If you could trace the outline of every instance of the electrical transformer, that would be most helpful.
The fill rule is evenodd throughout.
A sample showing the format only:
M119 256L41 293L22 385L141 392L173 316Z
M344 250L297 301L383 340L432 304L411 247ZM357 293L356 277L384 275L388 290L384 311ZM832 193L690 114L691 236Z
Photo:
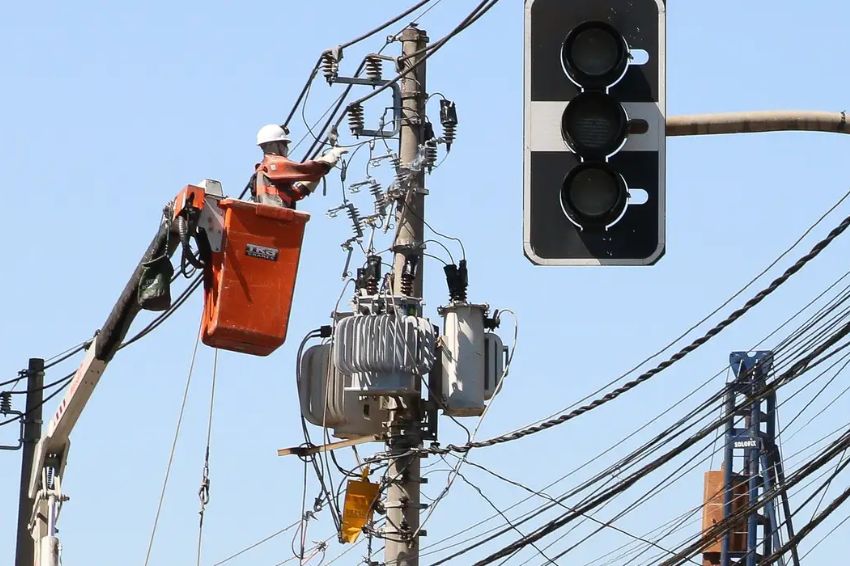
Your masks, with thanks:
M337 323L334 333L334 364L342 372L352 378L347 388L367 395L411 394L418 391L418 381L430 372L435 360L435 350L436 334L429 320L425 318L404 314L402 310L396 309L387 314L358 314L342 319Z
M485 324L488 305L455 302L438 310L444 319L444 331L441 337L442 353L441 391L444 414L455 417L478 416L484 412L487 400L491 399L503 375L506 350L500 338L494 333L485 331Z
M338 438L348 438L381 434L383 422L388 420L387 410L379 408L378 398L364 396L350 387L351 378L337 370L332 359L332 345L328 343L314 346L306 350L301 357L298 384L298 390L302 414L308 422L317 426L333 429L333 435Z

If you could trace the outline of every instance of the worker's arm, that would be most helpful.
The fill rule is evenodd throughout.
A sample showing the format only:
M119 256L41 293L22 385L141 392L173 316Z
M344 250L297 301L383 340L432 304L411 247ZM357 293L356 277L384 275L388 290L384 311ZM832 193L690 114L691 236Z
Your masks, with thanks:
M301 164L302 165L307 163L314 164L325 168L325 173L314 179L309 179L297 182L293 184L294 191L297 191L299 200L307 196L313 192L318 184L318 182L328 171L334 167L341 155L347 153L347 149L334 147L316 160L309 161Z

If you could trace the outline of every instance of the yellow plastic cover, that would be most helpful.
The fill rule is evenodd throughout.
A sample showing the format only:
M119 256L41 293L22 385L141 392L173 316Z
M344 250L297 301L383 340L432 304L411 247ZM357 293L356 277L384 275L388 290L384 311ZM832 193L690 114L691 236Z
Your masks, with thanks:
M344 503L340 539L344 543L352 543L356 541L365 526L372 519L374 504L378 501L380 484L368 482L368 467L364 472L361 480L348 480Z

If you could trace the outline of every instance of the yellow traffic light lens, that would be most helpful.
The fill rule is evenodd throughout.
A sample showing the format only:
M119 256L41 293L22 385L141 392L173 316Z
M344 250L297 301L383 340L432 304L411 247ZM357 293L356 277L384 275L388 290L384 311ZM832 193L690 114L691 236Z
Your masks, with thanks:
M583 227L605 227L617 220L623 212L627 204L628 192L624 179L604 163L583 163L571 171L565 179L561 195L562 203L565 212L573 221Z
M597 89L608 87L618 81L627 69L629 57L629 47L624 37L612 26L603 22L586 22L571 30L562 47L562 60L565 70L574 81L582 87Z
M562 117L562 134L569 146L583 158L602 159L616 152L627 137L628 118L621 104L607 94L595 92L581 93L569 103Z

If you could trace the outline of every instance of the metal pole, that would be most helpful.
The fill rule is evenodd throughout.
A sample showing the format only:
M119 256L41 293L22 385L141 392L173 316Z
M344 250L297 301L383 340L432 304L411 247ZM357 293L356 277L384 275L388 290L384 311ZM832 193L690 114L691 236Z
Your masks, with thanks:
M725 427L724 462L723 466L724 480L723 507L723 519L727 520L731 517L733 508L733 464L734 460L733 439L734 432L735 394L737 380L727 384L727 388L725 400L725 414L727 419ZM736 525L728 525L722 536L720 566L730 566L731 562L730 554L732 534Z
M745 452L745 457L747 461L749 498L747 502L751 505L758 501L759 495L759 449L750 447ZM748 518L747 566L756 566L758 548L757 543L759 521L758 510L753 510ZM751 404L749 416L745 420L751 439L759 439L760 423L759 415L761 406L755 401ZM748 393L754 397L757 393L756 370L749 372Z
M745 112L690 115L668 117L666 125L667 136L682 136L757 133L783 131L801 131L850 134L850 126L846 112L794 111L755 111Z
M421 445L421 421L419 393L407 397L397 396L389 399L390 416L387 445L392 458L388 474L389 485L385 504L387 517L385 559L386 565L419 566L420 464L419 455L408 453ZM403 280L414 277L406 295L422 298L422 261L424 222L424 172L420 170L409 174L407 185L399 188L407 191L397 213L398 229L394 246L393 293L401 296ZM423 136L422 127L424 113L426 72L424 61L401 80L402 112L399 147L400 168L407 171L418 155ZM412 55L426 47L428 39L425 32L411 24L402 33L403 65L410 66L416 63L424 54Z
M25 413L23 417L24 423L22 461L19 500L16 557L16 566L34 566L34 542L28 527L34 504L33 500L29 498L28 492L36 444L41 439L44 372L44 360L39 358L31 358L28 363L26 405Z

